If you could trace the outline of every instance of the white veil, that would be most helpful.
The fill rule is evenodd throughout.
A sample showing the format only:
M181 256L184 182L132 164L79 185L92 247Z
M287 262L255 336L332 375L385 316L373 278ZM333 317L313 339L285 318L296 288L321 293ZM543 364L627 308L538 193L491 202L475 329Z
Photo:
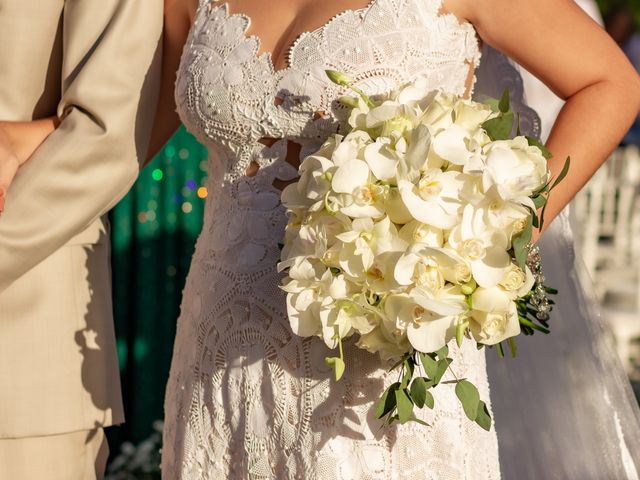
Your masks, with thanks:
M498 434L502 474L505 480L572 480L639 479L640 465L640 413L625 372L614 348L611 332L597 311L590 288L579 283L577 272L582 266L575 256L571 231L566 210L549 228L540 243L544 271L548 284L559 290L550 323L551 333L518 338L518 357L499 359L493 350L486 351L495 424ZM523 82L517 70L503 55L485 45L481 65L477 73L476 98L486 96L499 97L505 87L510 89L513 109L521 115L521 130L526 134L540 135L540 121L535 112L524 103Z

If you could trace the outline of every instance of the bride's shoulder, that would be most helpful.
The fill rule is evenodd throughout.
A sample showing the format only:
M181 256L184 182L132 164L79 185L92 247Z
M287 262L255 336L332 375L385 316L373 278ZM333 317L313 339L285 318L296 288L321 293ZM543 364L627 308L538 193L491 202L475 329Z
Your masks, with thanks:
M181 22L187 20L191 23L195 17L198 7L202 0L164 0L164 6L165 18L168 20Z

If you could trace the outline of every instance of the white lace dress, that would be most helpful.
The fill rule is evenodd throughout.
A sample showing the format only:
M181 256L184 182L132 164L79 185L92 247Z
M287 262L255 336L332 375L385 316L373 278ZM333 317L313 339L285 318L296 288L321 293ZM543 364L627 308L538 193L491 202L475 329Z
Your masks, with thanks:
M301 146L301 156L311 152L340 125L341 110L334 100L346 93L330 83L323 71L328 68L343 71L357 80L357 86L370 93L385 91L422 75L431 86L464 95L480 55L473 27L441 12L441 0L374 0L365 8L340 14L318 30L301 35L291 48L286 69L275 71L269 54L257 56L259 40L246 35L249 18L229 14L226 5L202 1L182 58L175 96L183 122L210 150L209 190L202 233L198 240L184 294L167 394L162 473L165 479L307 479L312 480L499 479L497 438L466 419L450 384L436 388L436 407L422 416L430 428L414 423L383 429L372 413L372 404L396 377L377 357L346 343L347 370L341 382L335 382L323 359L329 353L320 339L295 337L287 323L284 293L278 289L281 277L276 271L286 219L274 181L294 179L296 170L284 160L291 141ZM484 355L470 343L462 352L452 347L457 375L467 377L478 386L484 399L489 397ZM245 174L252 161L261 166L254 177ZM269 148L259 141L263 138L281 139Z

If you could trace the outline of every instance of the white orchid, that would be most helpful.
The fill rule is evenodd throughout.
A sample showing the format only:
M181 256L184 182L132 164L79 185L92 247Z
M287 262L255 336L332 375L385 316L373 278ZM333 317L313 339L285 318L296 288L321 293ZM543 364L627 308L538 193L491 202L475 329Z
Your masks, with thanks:
M368 165L365 161L357 159L346 160L346 161L336 169L332 179L332 190L341 195L342 200L338 210L342 213L354 218L380 218L384 216L383 206L388 188L377 183Z
M366 147L372 143L372 139L366 132L359 130L354 130L344 137L341 137L341 141L337 143L330 156L332 162L337 166L339 166L350 160L357 159L364 160L364 152Z
M461 195L464 190L469 188L466 175L454 171L444 172L439 169L431 169L418 175L409 173L398 178L398 186L402 199L413 218L423 223L442 229L452 229L459 221L459 211L462 205L461 200Z
M300 177L297 183L297 188L299 192L304 193L306 197L313 201L322 200L325 195L331 188L331 181L333 174L337 168L334 163L330 160L321 156L313 155L305 158L299 167Z
M504 276L511 262L511 257L508 252L509 246L509 240L505 232L492 227L485 222L483 217L484 211L467 204L464 209L461 223L452 230L448 240L449 245L462 257L469 262L473 277L479 285L487 288L494 287Z
M436 292L417 288L412 290L410 294L391 295L385 301L384 307L386 316L395 324L398 331L406 330L407 339L416 350L423 352L434 352L446 345L455 335L456 326L460 317L468 310L464 295L454 288L442 289Z
M378 138L375 143L368 144L364 151L364 158L374 176L379 180L384 181L395 181L397 166L398 168L399 158L398 154L392 146L390 140L383 138Z
M363 280L366 273L374 264L375 257L385 252L397 251L402 252L406 248L406 244L399 236L396 228L387 216L375 224L372 219L355 219L352 224L351 230L338 235L337 239L344 243L339 256L339 263L344 272L352 278Z

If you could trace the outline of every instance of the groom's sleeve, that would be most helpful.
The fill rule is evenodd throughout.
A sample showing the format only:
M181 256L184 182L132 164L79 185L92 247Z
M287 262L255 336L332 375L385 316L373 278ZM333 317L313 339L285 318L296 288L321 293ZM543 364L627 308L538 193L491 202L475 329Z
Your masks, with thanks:
M132 185L139 171L139 160L145 157L157 100L163 0L66 0L62 20L62 89L58 112L61 123L20 170L9 191L5 211L0 218L0 293L11 283L58 249L115 205Z

